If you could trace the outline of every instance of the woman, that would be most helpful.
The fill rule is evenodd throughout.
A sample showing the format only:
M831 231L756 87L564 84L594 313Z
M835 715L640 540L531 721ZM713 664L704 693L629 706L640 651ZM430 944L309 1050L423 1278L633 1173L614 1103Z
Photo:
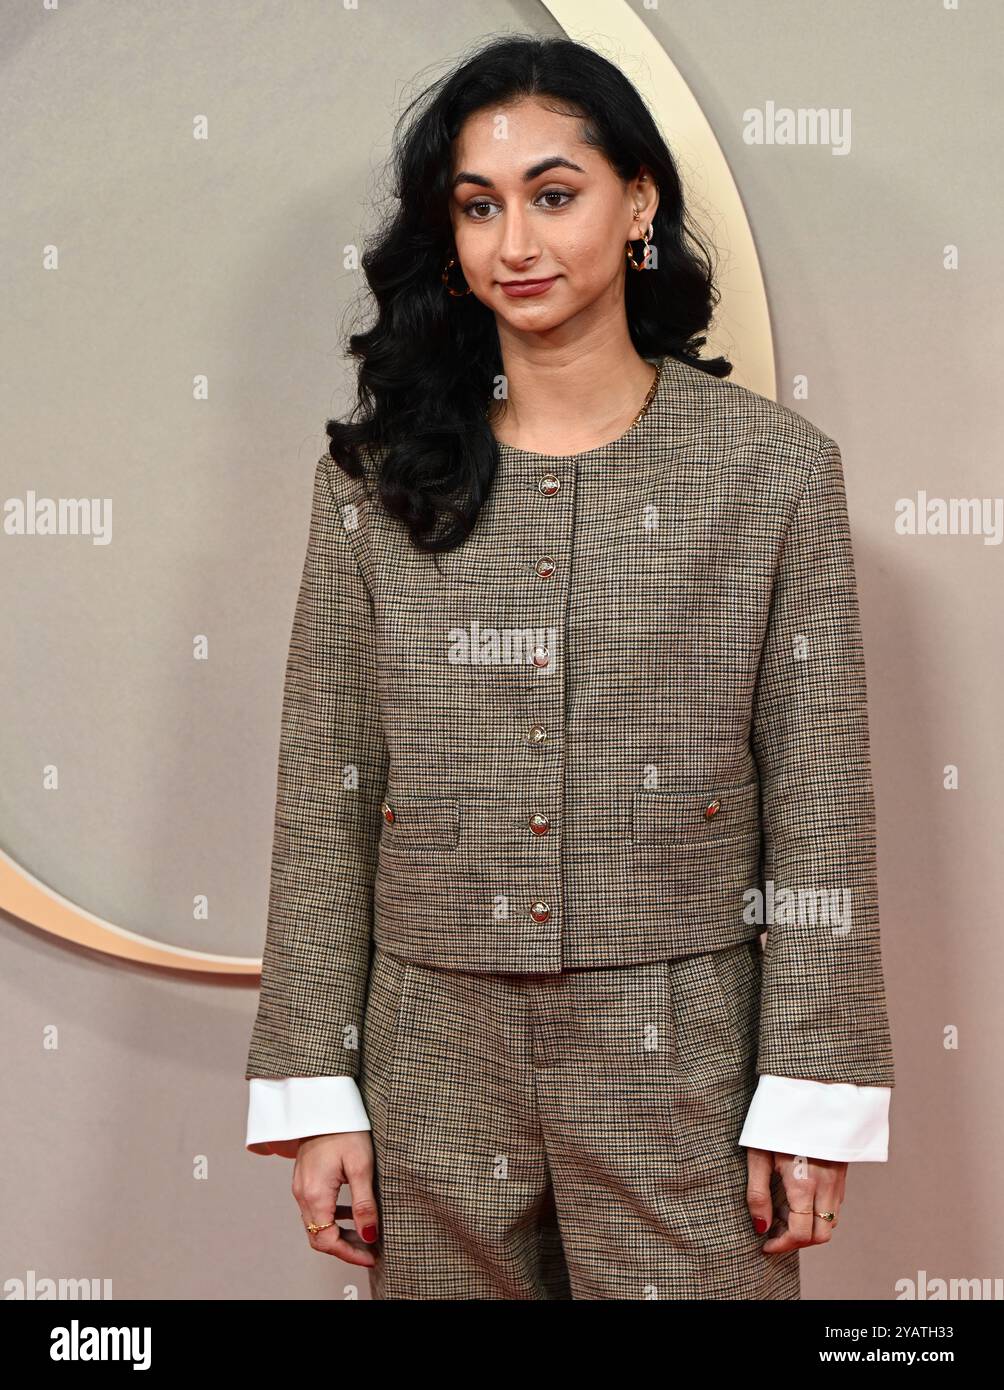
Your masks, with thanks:
M317 464L310 535L287 667L269 913L259 1006L248 1059L249 1149L297 1158L292 1187L313 1248L369 1269L375 1298L799 1298L799 1248L829 1241L838 1224L848 1160L885 1159L892 1058L879 944L865 680L841 462L836 444L796 413L726 380L728 361L697 358L717 298L709 256L688 226L675 165L636 90L603 57L566 40L515 37L492 42L427 92L397 151L398 212L363 260L378 319L350 342L359 364L359 420L329 421L330 453ZM335 1206L344 1181L352 1207Z

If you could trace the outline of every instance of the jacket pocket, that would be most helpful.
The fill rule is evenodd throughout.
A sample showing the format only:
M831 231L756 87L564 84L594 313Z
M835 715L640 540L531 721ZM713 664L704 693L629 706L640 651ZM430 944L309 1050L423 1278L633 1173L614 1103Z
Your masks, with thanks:
M458 801L452 797L403 795L387 797L382 806L391 808L393 820L383 817L380 840L380 851L401 852L455 849L458 843L460 822Z
M749 838L759 833L759 783L755 780L739 785L724 785L697 792L641 791L635 793L632 800L631 836L634 849L641 854L654 852L671 846L702 845L719 845Z

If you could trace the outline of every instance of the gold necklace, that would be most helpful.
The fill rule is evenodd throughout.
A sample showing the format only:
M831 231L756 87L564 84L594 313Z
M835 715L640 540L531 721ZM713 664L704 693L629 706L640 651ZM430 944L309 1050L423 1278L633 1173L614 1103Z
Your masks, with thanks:
M641 409L629 428L633 428L645 414L654 398L659 382L661 374L663 360L661 356L656 365L655 376L645 400Z
M655 375L644 402L640 410L628 428L628 432L634 428L648 410L655 395L659 384L664 360L661 356L656 365ZM492 406L488 406L484 417L490 421Z

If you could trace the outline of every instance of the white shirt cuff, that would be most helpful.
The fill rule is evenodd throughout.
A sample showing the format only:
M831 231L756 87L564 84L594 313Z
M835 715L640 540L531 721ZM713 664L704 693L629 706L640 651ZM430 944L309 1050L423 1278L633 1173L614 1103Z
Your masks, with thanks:
M890 1087L826 1082L761 1074L738 1141L741 1145L813 1158L843 1161L888 1161Z
M321 1134L368 1130L371 1126L355 1079L347 1076L322 1076L277 1079L255 1078L250 1079L246 1143L246 1150L257 1154L296 1158L300 1138Z

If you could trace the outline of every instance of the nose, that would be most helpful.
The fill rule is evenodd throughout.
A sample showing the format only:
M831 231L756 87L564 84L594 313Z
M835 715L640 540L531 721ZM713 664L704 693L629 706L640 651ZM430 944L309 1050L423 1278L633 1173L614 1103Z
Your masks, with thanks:
M532 264L539 258L540 248L535 235L531 220L526 210L515 204L510 204L502 216L502 237L499 252L501 260L508 269L521 270Z

